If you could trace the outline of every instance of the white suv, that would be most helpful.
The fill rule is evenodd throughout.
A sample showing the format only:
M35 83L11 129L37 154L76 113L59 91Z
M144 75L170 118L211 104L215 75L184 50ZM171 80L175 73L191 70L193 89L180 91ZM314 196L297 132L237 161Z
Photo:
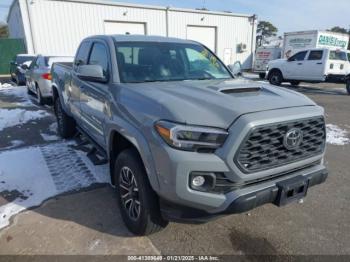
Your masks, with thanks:
M289 82L293 85L298 85L301 81L306 82L344 82L346 77L350 72L350 64L348 60L346 51L316 48L300 51L288 59L281 59L270 61L268 65L267 79L274 85L279 85L283 82Z

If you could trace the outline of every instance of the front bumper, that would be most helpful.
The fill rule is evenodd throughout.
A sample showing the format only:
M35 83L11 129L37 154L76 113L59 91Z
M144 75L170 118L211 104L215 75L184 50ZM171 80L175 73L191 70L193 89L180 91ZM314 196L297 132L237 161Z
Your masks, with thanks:
M276 204L278 200L278 190L279 192L278 184L293 178L298 178L302 177L308 181L308 188L323 183L326 179L328 175L327 169L322 165L318 165L307 169L291 173L275 179L262 183L242 188L231 192L226 195L226 200L223 205L214 211L209 212L204 210L174 204L163 199L161 199L161 209L163 217L171 221L191 223L203 223L224 215L242 213L251 210L255 208L269 203Z

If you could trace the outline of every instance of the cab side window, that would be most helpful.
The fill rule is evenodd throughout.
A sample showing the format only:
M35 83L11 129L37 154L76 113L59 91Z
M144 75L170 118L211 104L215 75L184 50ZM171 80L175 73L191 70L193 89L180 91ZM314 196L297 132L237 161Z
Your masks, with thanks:
M303 52L299 52L290 58L289 57L289 61L302 61L304 60L307 53L307 51L301 51Z
M78 51L76 55L76 57L74 63L75 66L87 64L87 60L90 49L90 42L83 42L80 46Z
M310 51L310 53L308 59L309 60L321 60L323 56L323 51L321 50L313 50L315 51Z
M30 65L29 69L34 69L32 68L37 67L38 63L39 57L38 57L34 58L34 59Z
M92 48L88 63L90 65L100 65L103 69L104 76L108 76L108 55L107 50L104 44L100 43L96 42L98 43L94 43Z

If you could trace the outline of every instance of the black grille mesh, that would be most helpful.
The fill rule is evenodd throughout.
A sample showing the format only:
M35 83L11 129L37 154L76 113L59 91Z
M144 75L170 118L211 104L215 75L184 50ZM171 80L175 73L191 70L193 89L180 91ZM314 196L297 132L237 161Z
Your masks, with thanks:
M321 117L317 118L306 119L255 128L251 131L243 142L234 159L235 162L244 173L251 173L281 166L290 163L308 158L322 153L324 149L326 135L324 118ZM288 131L293 128L297 128L303 131L303 141L296 149L288 150L283 143L284 137Z

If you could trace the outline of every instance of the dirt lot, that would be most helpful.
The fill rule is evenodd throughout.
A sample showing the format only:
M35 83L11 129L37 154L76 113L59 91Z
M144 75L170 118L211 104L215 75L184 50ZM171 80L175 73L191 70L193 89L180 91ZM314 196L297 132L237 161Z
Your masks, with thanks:
M40 206L20 213L12 217L9 224L0 231L0 254L174 254L220 255L229 254L282 254L325 255L350 254L350 177L347 163L350 153L350 146L346 137L346 132L350 132L350 98L342 85L319 84L305 85L301 84L300 88L288 87L302 92L324 107L326 111L327 123L338 128L336 132L343 131L343 145L328 143L326 162L330 172L329 178L325 184L311 189L303 204L293 204L281 209L269 204L245 214L229 216L203 225L187 225L172 223L163 231L149 237L133 237L124 226L119 213L113 188L95 177L91 182L82 187L79 178L75 178L79 186L63 188L57 196L52 196ZM52 146L70 142L60 140L55 134L54 118L50 107L38 107L34 98L28 97L22 92L0 92L0 110L22 109L34 111L43 110L41 117L0 130L0 155L12 153L25 156L23 149L30 148L35 145L44 153ZM3 186L0 195L0 206L3 206L21 197L22 192L11 188L5 190ZM60 185L54 178L55 186ZM29 185L34 181L25 181ZM18 158L19 164L22 158ZM337 139L336 133L333 138Z

